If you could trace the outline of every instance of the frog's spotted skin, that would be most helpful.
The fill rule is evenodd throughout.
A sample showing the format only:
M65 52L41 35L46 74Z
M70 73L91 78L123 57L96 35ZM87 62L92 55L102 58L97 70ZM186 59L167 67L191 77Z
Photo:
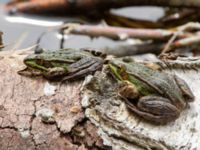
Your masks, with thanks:
M137 103L131 103L126 96L128 94L120 92L121 96L124 97L128 107L134 112L147 120L160 124L164 124L177 118L182 110L186 107L187 103L194 100L194 96L193 94L187 85L183 80L176 76L161 72L150 68L142 64L136 62L132 62L128 63L118 59L110 61L109 65L112 73L115 77L123 83L124 81L131 83L134 88L130 88L130 83L129 85L129 89L137 89L138 93L134 93L139 95L139 98L137 98ZM122 90L126 91L125 88L124 86Z
M104 60L99 56L94 55L92 54L94 53L87 50L85 50L63 49L65 50L49 51L45 51L41 53L37 54L32 54L28 56L24 59L24 62L30 71L33 70L32 73L37 72L37 76L39 74L49 79L55 79L62 78L66 80L70 80L80 78L92 73L99 69L103 66ZM21 75L24 72L20 72Z

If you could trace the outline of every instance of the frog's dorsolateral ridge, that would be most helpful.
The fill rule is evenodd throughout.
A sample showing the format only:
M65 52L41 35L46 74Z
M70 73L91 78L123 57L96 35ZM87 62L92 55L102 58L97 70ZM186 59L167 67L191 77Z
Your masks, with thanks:
M109 62L109 69L113 76L120 82L119 91L120 96L124 98L128 108L143 118L149 121L159 124L165 124L178 118L182 110L186 107L188 103L194 101L194 96L187 84L181 79L175 75L164 73L157 70L152 69L142 64L133 61L128 63L118 59L114 59Z

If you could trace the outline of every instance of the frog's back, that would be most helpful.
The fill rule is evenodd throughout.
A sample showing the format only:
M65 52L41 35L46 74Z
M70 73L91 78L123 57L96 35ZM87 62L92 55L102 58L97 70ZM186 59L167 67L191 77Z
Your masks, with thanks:
M181 91L180 90L174 78L174 76L166 73L161 72L157 70L154 70L142 64L141 64L134 62L135 63L130 63L128 66L127 71L133 75L135 77L142 80L146 84L151 87L155 89L154 90L160 94L165 96L171 99L182 99Z
M70 49L68 50L63 50L51 51L47 51L42 54L42 55L46 56L46 59L63 59L63 60L67 59L71 59L75 58L73 59L79 58L81 57L83 53L81 53L81 52L77 50Z
M47 61L67 61L71 60L72 61L79 60L81 58L88 56L89 54L90 53L74 49L60 49L62 50L50 51L45 51L39 54L34 54L30 55L25 59L39 59Z

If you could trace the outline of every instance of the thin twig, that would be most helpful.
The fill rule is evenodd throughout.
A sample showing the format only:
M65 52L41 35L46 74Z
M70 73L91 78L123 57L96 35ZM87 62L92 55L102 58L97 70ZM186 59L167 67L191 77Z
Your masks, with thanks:
M161 54L159 55L161 56L166 53L170 51L171 49L171 47L173 43L180 33L181 32L175 32L168 42L165 46Z
M185 47L183 46L188 46L196 44L200 44L200 35L196 35L194 36L182 39L175 41L172 45L172 49L174 48Z

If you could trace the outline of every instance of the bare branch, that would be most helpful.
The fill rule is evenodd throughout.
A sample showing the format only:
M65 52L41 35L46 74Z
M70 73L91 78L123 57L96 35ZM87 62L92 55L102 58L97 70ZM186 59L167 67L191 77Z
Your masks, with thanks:
M85 13L97 11L103 11L107 10L111 8L116 8L128 6L148 5L163 6L184 7L200 7L200 2L197 0L187 0L183 1L177 0L167 0L169 1L163 0L113 0L78 0L74 1L70 0L31 0L23 2L22 2L15 0L13 2L9 3L9 7L10 5L13 12L19 11L20 12L38 13L42 12L57 11L57 12L62 11L70 13L78 13L83 12Z
M87 35L93 37L97 37L102 36L113 39L118 40L124 40L130 38L135 38L147 40L153 39L154 40L164 40L168 39L172 36L173 32L172 31L157 29L138 29L126 28L118 27L100 26L84 25L72 24L68 24L64 27L66 35L67 34L69 33L76 34Z

